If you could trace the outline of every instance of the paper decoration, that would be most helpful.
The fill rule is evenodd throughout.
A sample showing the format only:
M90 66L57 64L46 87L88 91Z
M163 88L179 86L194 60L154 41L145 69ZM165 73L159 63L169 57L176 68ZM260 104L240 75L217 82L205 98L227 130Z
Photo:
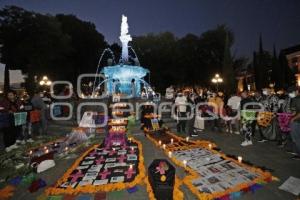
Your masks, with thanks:
M23 125L26 124L27 120L27 112L16 112L18 113L14 113L14 125L17 126Z

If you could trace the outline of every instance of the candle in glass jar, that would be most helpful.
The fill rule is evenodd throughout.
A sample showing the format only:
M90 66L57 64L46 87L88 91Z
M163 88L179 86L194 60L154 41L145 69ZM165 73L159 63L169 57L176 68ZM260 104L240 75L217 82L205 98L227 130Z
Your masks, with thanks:
M166 147L166 144L163 144L163 149L167 148Z
M175 139L171 138L171 144L173 144L174 140Z
M160 139L158 143L159 143L159 144L160 146L162 142L161 141Z
M189 140L189 137L186 137L186 142L190 141Z
M212 149L212 144L210 144L208 145L209 149Z
M129 166L130 171L131 170L133 169L133 165L131 163Z
M242 163L242 156L238 156L238 162L241 163Z
M172 152L170 150L168 153L169 158L173 157L172 156Z
M185 160L183 160L184 167L186 167L187 161Z

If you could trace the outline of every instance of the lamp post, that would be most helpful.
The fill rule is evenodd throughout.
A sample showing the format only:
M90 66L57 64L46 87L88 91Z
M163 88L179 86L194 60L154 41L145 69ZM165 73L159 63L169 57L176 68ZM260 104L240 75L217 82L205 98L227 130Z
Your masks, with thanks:
M217 91L218 93L219 87L219 83L222 83L223 81L223 80L220 76L219 74L214 74L216 75L212 78L211 82L212 80L212 83L216 84Z
M43 76L42 80L39 82L39 85L43 87L45 86L49 87L52 83L53 82L49 80L47 76Z

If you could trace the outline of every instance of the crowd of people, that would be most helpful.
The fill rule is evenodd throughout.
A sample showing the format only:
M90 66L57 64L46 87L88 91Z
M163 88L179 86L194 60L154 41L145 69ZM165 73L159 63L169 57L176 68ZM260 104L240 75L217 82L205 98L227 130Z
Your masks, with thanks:
M241 146L245 147L254 144L254 138L258 139L258 142L262 143L270 141L276 141L278 146L285 149L288 153L293 154L293 159L300 160L300 89L296 87L291 87L284 91L280 91L276 92L270 88L266 88L261 91L245 91L230 95L227 95L220 91L214 91L204 88L178 88L176 89L171 86L166 91L166 98L173 99L176 108L174 117L177 121L177 132L186 134L192 137L197 136L201 133L206 133L209 127L213 131L224 132L241 135L243 139Z
M2 146L4 145L6 151L8 152L19 147L21 145L23 145L27 142L34 142L34 139L36 136L46 134L47 130L47 119L48 117L47 106L43 98L44 96L42 91L36 91L32 97L26 93L21 96L17 95L16 91L10 90L4 95L0 96L0 126L1 140Z

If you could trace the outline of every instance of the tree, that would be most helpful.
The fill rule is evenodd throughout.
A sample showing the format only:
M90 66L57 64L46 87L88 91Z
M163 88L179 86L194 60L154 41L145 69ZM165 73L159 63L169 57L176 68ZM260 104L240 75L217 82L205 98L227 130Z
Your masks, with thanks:
M73 15L66 15L60 14L55 17L61 25L62 32L70 37L72 51L68 60L70 66L71 64L73 79L71 79L75 82L80 74L85 73L95 73L97 67L98 61L102 52L109 45L105 41L103 35L97 31L95 25L89 22L82 21Z
M266 87L269 87L269 85L272 81L272 71L271 73L272 67L272 57L269 52L265 51L263 48L262 36L260 34L259 41L259 48L258 52L255 52L255 56L253 59L256 61L252 63L254 64L253 65L255 76L256 89L260 89L259 90Z
M48 75L51 79L58 80L67 80L75 83L79 74L95 72L99 58L103 49L107 47L107 45L102 34L98 33L93 23L82 21L72 15L60 15L54 16L41 14L27 11L21 8L14 6L9 6L0 10L0 22L1 28L0 33L0 37L3 41L2 55L2 62L6 63L7 69L20 69L23 73L27 73L26 85L28 90L33 90L35 85L34 80L35 75L39 76Z
M69 43L70 39L67 35L62 32L60 28L60 24L54 17L47 15L43 15L36 13L27 11L18 7L12 6L10 7L6 7L0 11L0 21L1 29L0 34L3 39L2 58L2 62L4 62L9 69L19 69L28 74L27 85L31 85L34 86L33 81L34 74L40 76L46 74L56 79L62 75L56 72L52 69L64 69L66 72L71 71L65 66L69 53L71 50ZM28 88L30 93L35 88Z

